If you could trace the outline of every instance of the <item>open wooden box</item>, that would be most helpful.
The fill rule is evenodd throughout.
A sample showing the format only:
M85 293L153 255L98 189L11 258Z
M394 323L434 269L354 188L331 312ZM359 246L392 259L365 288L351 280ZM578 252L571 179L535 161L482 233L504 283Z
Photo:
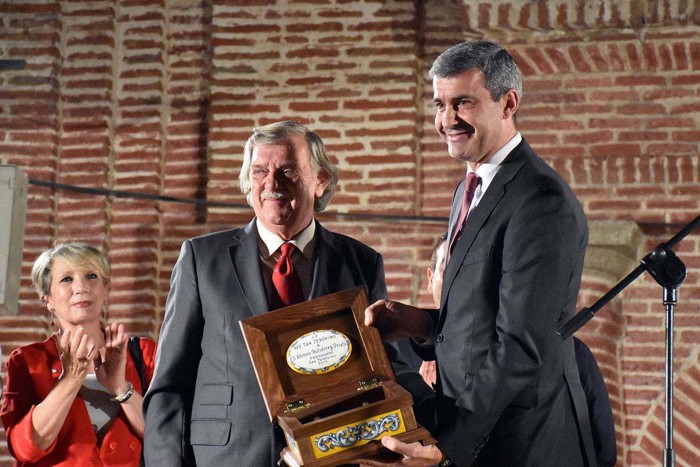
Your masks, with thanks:
M378 331L363 324L367 298L364 288L356 287L240 321L241 327L271 421L277 421L285 434L288 446L283 450L282 459L290 466L332 466L375 455L385 450L377 440L390 435L406 442L434 443L429 432L416 423L410 393L397 384Z

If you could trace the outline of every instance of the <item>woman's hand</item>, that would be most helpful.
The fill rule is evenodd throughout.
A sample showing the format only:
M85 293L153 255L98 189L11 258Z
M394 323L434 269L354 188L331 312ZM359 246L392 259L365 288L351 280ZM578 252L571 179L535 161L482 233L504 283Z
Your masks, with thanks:
M125 333L123 324L111 323L104 331L105 343L104 360L95 360L95 372L98 380L113 396L121 396L127 393L129 387L126 377L126 367L129 336ZM139 437L143 439L144 427L144 422L142 410L142 395L133 388L131 394L126 401L120 402L120 406L131 426Z
M74 332L67 330L61 334L60 341L57 342L62 366L62 372L59 379L70 378L75 378L79 379L81 384L87 374L90 367L90 363L98 354L96 346L93 340L88 336L83 328L81 326Z
M117 396L125 393L128 387L125 376L126 362L126 354L128 345L128 336L124 331L124 326L121 324L111 323L104 331L105 344L104 359L98 353L95 357L94 364L97 379L112 395Z
M79 327L75 331L65 330L59 339L54 337L61 362L62 372L57 383L42 402L37 405L32 415L32 441L40 450L47 450L55 441L62 426L90 368L90 364L98 353L95 342L89 337L83 328Z

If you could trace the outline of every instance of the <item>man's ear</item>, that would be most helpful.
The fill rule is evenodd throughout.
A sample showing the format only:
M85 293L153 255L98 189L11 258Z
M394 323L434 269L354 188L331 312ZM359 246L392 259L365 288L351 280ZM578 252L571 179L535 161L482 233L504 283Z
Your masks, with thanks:
M321 197L326 189L330 182L330 175L324 170L320 170L317 175L317 179L316 190L315 194L317 198Z
M512 118L518 110L519 106L520 97L518 93L515 89L510 89L501 97L501 101L503 106L503 115L504 119Z
M432 284L434 273L433 271L429 266L426 270L427 278L428 282L427 287L428 291L432 293Z

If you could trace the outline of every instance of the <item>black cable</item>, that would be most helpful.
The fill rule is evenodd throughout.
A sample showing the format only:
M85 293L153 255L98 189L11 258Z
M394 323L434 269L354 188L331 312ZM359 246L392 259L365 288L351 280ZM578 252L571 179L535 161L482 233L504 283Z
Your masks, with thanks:
M117 198L128 198L189 204L211 207L218 207L249 210L250 206L247 204L209 201L205 199L193 198L195 199L174 197L128 191L82 187L43 180L29 177L28 180L29 184L50 188L56 190L62 190L94 195L109 196ZM394 215L363 213L344 213L325 211L319 215L324 217L333 216L352 219L373 220L407 221L433 223L447 223L448 217L415 216L403 215Z
M80 193L107 196L112 196L116 198L130 198L147 200L173 202L220 207L247 208L250 206L236 203L210 202L206 200L196 199L179 198L136 192L95 188L82 187L37 179L29 177L28 180L29 184L46 187L57 190L71 191Z

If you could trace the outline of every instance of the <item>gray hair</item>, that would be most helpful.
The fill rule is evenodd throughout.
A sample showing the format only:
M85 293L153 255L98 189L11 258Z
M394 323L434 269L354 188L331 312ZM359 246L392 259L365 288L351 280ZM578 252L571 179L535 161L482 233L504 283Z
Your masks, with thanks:
M42 299L50 293L51 277L51 273L53 265L56 260L62 260L75 267L86 268L94 268L102 278L105 287L109 286L110 278L110 267L107 257L98 249L86 243L73 242L69 243L57 244L40 254L35 261L32 268L31 277L32 283L39 295Z
M498 44L490 41L477 41L460 43L450 48L437 57L428 73L431 79L435 77L447 78L472 69L479 69L484 75L485 86L494 101L496 101L507 92L512 89L516 90L518 94L522 99L522 79L520 71L512 56L502 47Z
M330 161L326 153L325 145L318 135L301 124L291 121L281 121L256 128L247 141L244 150L244 158L239 177L239 186L242 193L246 195L249 204L251 204L250 196L252 185L250 170L251 168L253 152L256 147L276 144L287 141L291 136L296 135L304 137L308 142L311 154L311 165L315 173L325 172L328 176L329 182L322 195L316 198L314 204L314 212L321 212L325 210L333 194L339 178L337 167Z

